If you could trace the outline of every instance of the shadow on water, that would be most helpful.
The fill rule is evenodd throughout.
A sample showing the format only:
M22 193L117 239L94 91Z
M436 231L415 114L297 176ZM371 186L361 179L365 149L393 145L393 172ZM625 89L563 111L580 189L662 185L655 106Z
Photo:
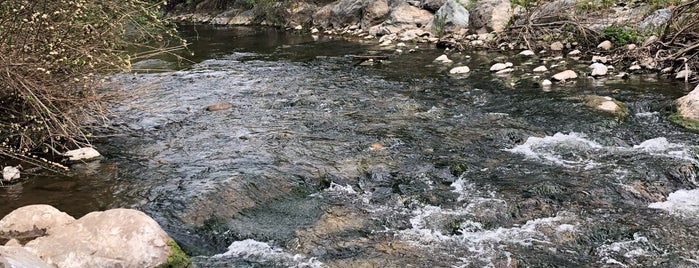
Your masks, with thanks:
M113 126L124 130L96 143L106 156L89 176L60 179L55 187L44 177L0 190L8 200L2 211L42 199L74 213L120 206L139 208L152 216L193 255L200 266L249 267L348 267L389 265L481 267L647 265L689 265L699 259L694 225L699 219L696 213L650 209L649 204L660 207L677 190L697 187L697 137L666 121L673 100L684 93L674 83L638 75L627 81L579 79L577 84L561 85L547 92L532 84L535 79L523 69L546 60L516 58L516 73L496 77L487 70L499 53L450 54L454 65L441 65L431 61L443 52L418 46L413 53L396 54L394 49L324 37L316 38L264 28L187 26L181 30L192 43L193 64L164 73L114 75L110 82L128 97L113 107ZM629 116L621 118L586 107L578 97L591 94L614 97L629 106ZM390 55L389 62L367 66L355 64L349 55L374 53ZM449 68L466 64L473 70L465 76L448 76ZM204 108L219 101L233 104L230 109L212 112Z

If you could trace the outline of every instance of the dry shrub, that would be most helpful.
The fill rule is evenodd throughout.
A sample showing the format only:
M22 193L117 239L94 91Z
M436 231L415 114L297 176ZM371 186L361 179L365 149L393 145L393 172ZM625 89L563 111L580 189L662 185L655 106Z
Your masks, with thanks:
M138 0L106 0L98 1L76 0L0 0L0 111L0 155L42 165L31 161L30 154L57 155L66 150L87 145L89 141L84 124L100 117L100 97L95 90L99 86L98 76L106 73L129 70L131 61L140 57L147 57L154 53L166 52L184 45L184 41L177 38L175 29L162 20L159 13L161 2L156 3Z
M678 70L686 68L696 72L699 68L699 0L694 0L682 4L674 8L670 20L666 25L661 35L657 45L656 58L660 61L668 62L666 65L676 66Z

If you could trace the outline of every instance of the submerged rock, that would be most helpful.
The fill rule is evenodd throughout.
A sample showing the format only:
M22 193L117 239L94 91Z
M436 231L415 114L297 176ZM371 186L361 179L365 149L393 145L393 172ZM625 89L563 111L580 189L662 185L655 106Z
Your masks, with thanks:
M591 95L587 95L580 98L588 108L589 107L600 111L607 112L620 117L625 117L628 113L628 108L622 103L610 97L606 96Z

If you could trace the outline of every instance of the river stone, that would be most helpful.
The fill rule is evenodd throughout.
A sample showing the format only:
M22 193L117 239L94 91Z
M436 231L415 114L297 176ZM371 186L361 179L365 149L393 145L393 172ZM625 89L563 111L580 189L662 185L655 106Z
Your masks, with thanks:
M577 78L577 74L574 71L570 70L566 70L553 75L552 79L559 81L563 81Z
M443 63L449 63L453 62L452 60L447 57L448 56L444 54L438 57L433 61L435 61Z
M678 99L676 102L679 115L687 119L695 120L699 120L699 84L688 94Z
M536 53L531 50L524 50L520 52L519 55L528 56L529 56L536 55L534 54Z
M612 44L611 41L607 40L605 40L596 47L599 48L603 50L610 50L612 48Z
M427 10L432 12L436 12L445 4L446 0L422 0L420 4L421 7Z
M542 81L542 86L544 87L548 87L552 85L552 82L550 80L546 79Z
M26 249L21 247L16 247L0 246L0 267L7 268L53 268L54 266L50 265L42 260L34 254Z
M496 74L506 74L514 71L514 69L512 68L505 68L507 69L503 69L496 72Z
M692 76L693 72L691 70L683 69L676 74L675 79L677 79L684 80L684 79Z
M6 232L14 232L23 233L32 231L36 228L45 230L47 234L54 234L54 229L61 226L68 224L76 220L73 217L49 205L40 205L30 205L18 208L8 214L0 220L0 230Z
M206 110L209 111L217 111L226 110L232 108L232 104L227 102L220 102L206 107Z
M598 63L594 63L589 67L592 69L591 74L591 76L595 77L599 76L603 76L607 74L608 70L607 66L603 65L605 64Z
M428 28L436 31L439 30L437 25L441 25L442 29L441 30L445 32L457 32L462 29L468 29L470 16L469 11L460 4L454 0L447 0L437 11L428 25Z
M51 235L37 238L27 243L25 247L46 262L57 267L153 267L167 263L171 252L170 244L172 240L160 227L154 220L142 212L130 209L113 209L102 212L92 212L70 223L53 227Z
M488 32L502 32L510 20L514 13L513 6L510 0L478 0L480 1L475 1L473 9L471 11L471 28L476 29L484 29Z
M510 62L505 62L507 63L497 63L493 65L490 67L490 71L491 71L495 72L500 71L513 66L514 65Z
M619 116L626 116L629 110L620 102L610 97L606 96L591 95L587 95L582 97L582 99L585 103L586 106L605 112L607 112Z
M5 182L9 182L20 178L20 171L18 168L10 166L6 166L5 168L4 166L2 173L3 181Z
M573 56L581 54L581 51L577 49L573 50L568 53L568 55Z
M607 57L605 56L593 56L592 58L592 62L595 63L599 62L600 63L607 63L608 61Z
M562 51L564 47L563 43L559 41L556 41L550 45L550 49L553 51Z
M544 72L548 71L547 67L542 65L543 66L539 66L533 69L533 72Z
M91 147L83 147L85 148L81 148L73 150L68 151L63 154L64 156L68 157L70 161L81 161L93 159L101 156L101 154L95 149Z
M461 66L453 68L448 72L451 74L462 74L470 72L470 68L467 66Z

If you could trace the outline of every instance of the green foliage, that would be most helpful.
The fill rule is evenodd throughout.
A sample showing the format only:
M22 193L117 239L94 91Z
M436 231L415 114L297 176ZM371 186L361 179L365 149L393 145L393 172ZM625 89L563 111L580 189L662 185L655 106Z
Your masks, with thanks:
M58 153L70 147L84 146L88 141L80 123L90 117L98 117L99 103L95 89L98 75L115 71L129 71L133 59L150 56L155 51L164 52L170 47L184 45L183 40L177 38L174 27L161 19L160 12L162 1L155 2L139 0L105 0L99 1L77 0L0 0L0 67L4 70L0 75L0 104L3 108L3 116L0 120L0 155L16 157L24 156L31 151L46 153ZM126 47L140 47L141 53L126 53Z
M438 15L440 14L435 14L433 18L433 29L437 37L442 37L444 34L446 22L446 18L447 16L446 14Z
M672 122L680 126L692 131L699 132L699 121L683 117L678 113L674 113L670 115L668 119Z
M603 39L609 40L615 44L619 45L623 45L635 43L638 43L642 41L642 37L636 29L626 28L618 26L608 26L603 29L602 34Z

